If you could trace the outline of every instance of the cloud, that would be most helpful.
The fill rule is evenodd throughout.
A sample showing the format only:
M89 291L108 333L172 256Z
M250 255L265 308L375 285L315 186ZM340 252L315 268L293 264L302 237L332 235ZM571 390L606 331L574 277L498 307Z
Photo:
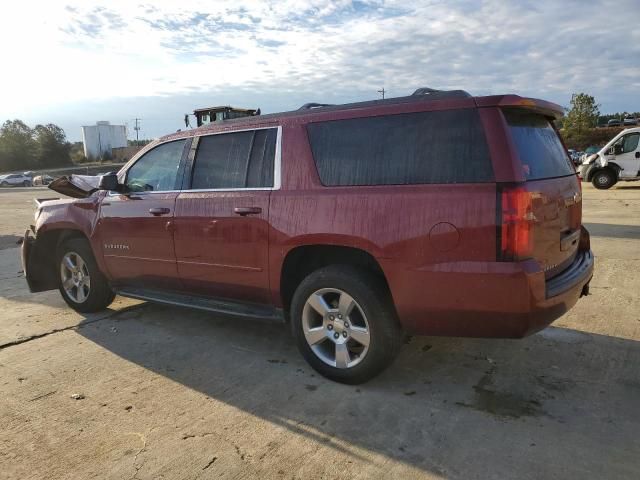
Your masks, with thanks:
M226 103L239 92L260 92L273 98L285 98L288 93L314 95L312 100L373 98L382 85L393 95L404 95L423 85L438 88L463 88L474 94L515 92L567 103L572 92L585 91L594 94L605 110L639 109L640 59L640 17L635 0L555 1L550 0L507 2L495 0L426 1L372 0L368 1L290 0L260 2L253 0L215 1L188 0L139 3L121 0L106 2L72 0L66 6L44 1L38 6L12 3L0 19L0 42L10 46L3 62L13 74L2 80L0 108L15 115L43 104L50 110L75 102L201 93L208 103ZM617 12L615 29L600 21L607 12Z

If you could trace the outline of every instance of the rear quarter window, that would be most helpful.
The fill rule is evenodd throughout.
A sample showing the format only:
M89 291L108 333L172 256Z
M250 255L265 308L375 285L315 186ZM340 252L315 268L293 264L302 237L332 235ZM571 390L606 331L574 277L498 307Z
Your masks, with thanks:
M533 180L571 175L575 174L575 170L555 130L548 119L542 115L520 110L503 110L504 114L521 163L524 175L527 180Z
M307 127L312 152L321 181L326 186L427 184L493 182L493 174L490 157L478 112L474 109L453 110L391 115L311 123Z

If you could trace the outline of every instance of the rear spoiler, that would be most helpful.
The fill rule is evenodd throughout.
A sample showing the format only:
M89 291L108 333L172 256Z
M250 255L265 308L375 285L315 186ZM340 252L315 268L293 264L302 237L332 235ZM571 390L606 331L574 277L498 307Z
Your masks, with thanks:
M564 115L564 108L557 104L543 100L523 97L516 95L499 95L493 96L475 97L477 107L503 107L524 108L557 120Z

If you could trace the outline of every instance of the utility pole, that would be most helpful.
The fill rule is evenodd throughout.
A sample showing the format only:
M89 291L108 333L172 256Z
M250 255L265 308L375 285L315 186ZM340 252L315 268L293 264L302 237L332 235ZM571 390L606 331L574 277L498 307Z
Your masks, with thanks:
M135 121L135 125L134 129L136 132L136 146L139 146L139 134L140 128L138 124L138 122L142 120L143 119L137 118L135 118L134 121Z
M382 89L377 91L379 93L381 93L382 97L383 100L385 97L385 90L383 86Z

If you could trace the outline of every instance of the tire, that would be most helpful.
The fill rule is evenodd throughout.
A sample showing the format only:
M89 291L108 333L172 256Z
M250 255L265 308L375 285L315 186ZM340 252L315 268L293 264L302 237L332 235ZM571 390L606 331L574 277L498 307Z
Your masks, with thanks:
M607 169L597 171L592 178L592 182L593 186L597 189L608 189L612 187L616 182L615 174L611 170Z
M66 303L73 309L81 313L91 313L103 310L111 304L115 296L105 277L99 269L88 241L82 238L71 238L58 247L56 267L60 281L59 290Z
M26 181L26 179L23 183L23 187L27 187L31 186L29 181Z
M347 265L332 265L315 271L305 278L296 289L291 303L290 316L293 334L299 351L308 363L320 374L337 382L349 384L363 383L377 375L390 365L397 355L402 344L403 336L388 289L382 280L366 270ZM351 304L351 311L346 307Z
M2 187L8 187L9 185L9 183L7 182L2 182L0 185Z

